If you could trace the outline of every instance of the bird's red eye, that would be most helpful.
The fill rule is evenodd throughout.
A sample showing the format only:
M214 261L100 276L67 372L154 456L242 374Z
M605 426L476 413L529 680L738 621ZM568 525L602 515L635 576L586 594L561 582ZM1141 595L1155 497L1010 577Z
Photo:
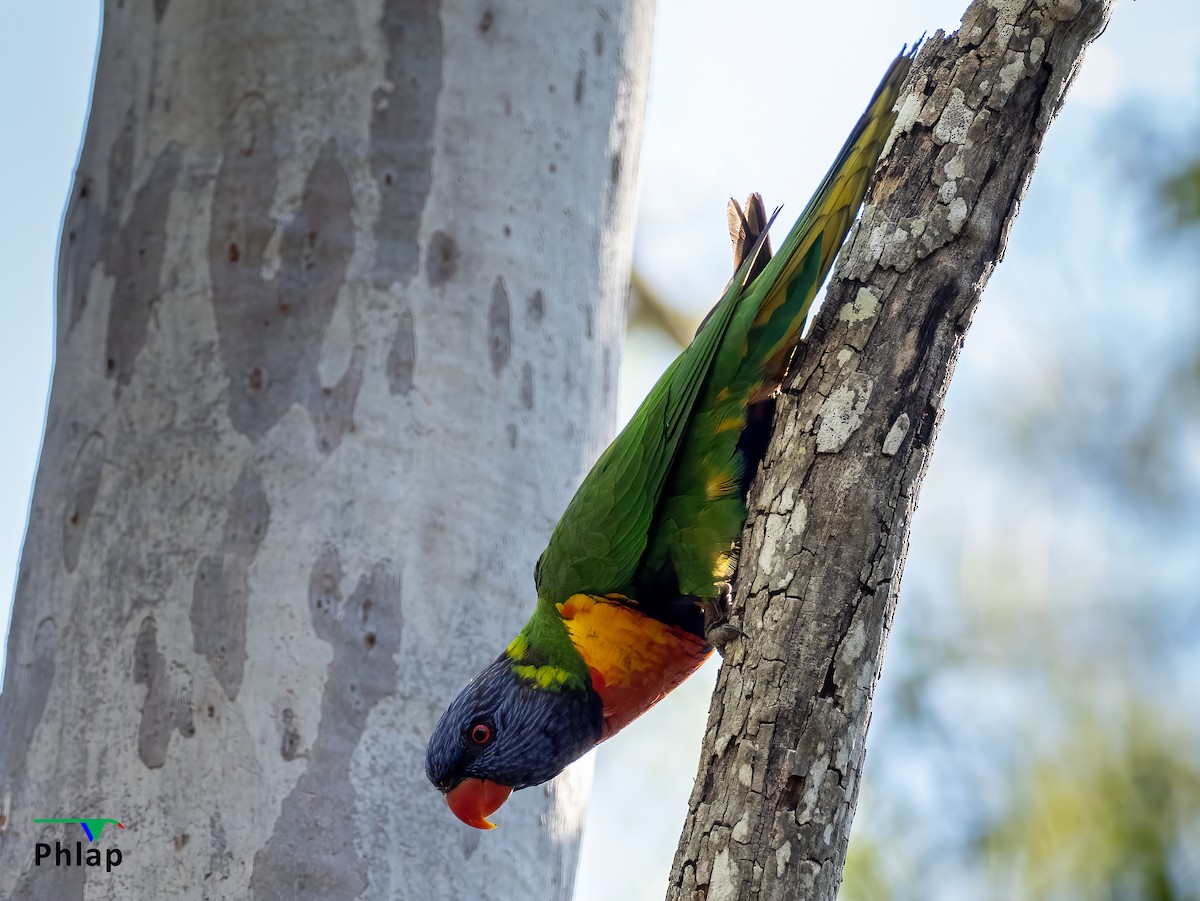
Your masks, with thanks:
M492 730L487 724L480 722L474 724L471 728L469 733L471 741L478 746L486 745L492 739Z

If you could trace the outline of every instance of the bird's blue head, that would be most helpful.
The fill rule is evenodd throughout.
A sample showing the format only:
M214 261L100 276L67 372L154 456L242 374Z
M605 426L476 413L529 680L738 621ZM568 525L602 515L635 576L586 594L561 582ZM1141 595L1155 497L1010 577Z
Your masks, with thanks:
M546 686L518 671L527 669L504 653L462 690L437 723L427 748L426 773L431 782L446 795L450 808L464 822L478 828L495 828L486 817L503 804L512 791L548 781L601 740L602 708L599 696L588 686L579 687L566 684Z

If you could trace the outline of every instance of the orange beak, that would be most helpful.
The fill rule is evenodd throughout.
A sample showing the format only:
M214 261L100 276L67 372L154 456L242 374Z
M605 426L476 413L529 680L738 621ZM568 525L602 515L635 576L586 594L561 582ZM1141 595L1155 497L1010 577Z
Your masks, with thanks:
M469 778L464 780L446 794L447 803L454 814L465 824L481 829L493 829L497 827L486 818L501 806L513 791L511 787L480 778Z

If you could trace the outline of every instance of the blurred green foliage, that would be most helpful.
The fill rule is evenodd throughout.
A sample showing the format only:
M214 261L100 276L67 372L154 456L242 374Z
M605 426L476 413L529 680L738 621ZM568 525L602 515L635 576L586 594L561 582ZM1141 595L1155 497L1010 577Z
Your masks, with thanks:
M1187 161L1174 172L1161 180L1159 193L1166 207L1170 211L1173 224L1180 229L1189 229L1200 225L1200 158Z
M1078 717L1053 753L1036 760L1016 779L1011 816L996 823L985 839L983 850L996 875L996 883L1015 882L1022 896L1039 898L1156 899L1200 898L1200 871L1194 850L1200 847L1200 769L1194 756L1195 736L1173 724L1170 712L1159 710L1131 696L1115 716L1095 716L1092 712Z

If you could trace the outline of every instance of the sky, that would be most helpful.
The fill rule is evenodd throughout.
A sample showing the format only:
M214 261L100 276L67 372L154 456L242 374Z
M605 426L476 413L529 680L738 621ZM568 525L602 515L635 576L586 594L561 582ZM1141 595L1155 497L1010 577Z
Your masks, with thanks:
M769 206L784 203L783 221L799 213L887 65L903 44L957 23L963 0L849 0L836 4L799 4L785 0L747 0L734 6L712 0L661 0L657 11L651 92L640 169L640 208L635 263L653 287L681 309L700 315L715 299L728 276L725 200L761 190ZM1087 315L1098 333L1145 331L1145 348L1180 310L1172 304L1183 278L1157 269L1129 221L1136 209L1097 156L1097 148L1131 109L1158 122L1199 121L1200 19L1194 0L1122 0L1108 31L1092 49L1052 131L1004 260L989 286L962 356L912 541L906 584L928 578L922 556L946 534L991 534L979 523L1014 514L1004 501L1011 484L989 470L969 432L973 417L1004 406L1004 391L1042 392L1043 362L1059 350L1052 337ZM0 624L6 624L40 439L52 356L54 278L59 226L86 117L99 10L57 0L9 4L0 36L0 117L8 139L0 142L0 172L7 173L0 223L0 269L5 275L0 311L0 396L8 423L0 456ZM715 665L711 666L600 750L577 890L578 900L661 898L695 769ZM621 416L628 416L673 352L662 336L646 333L631 336L622 384ZM1020 525L1027 544L1056 522L1044 512ZM968 475L979 489L970 503L955 484ZM1078 298L1076 307L1037 301L1049 293ZM1142 303L1110 304L1113 296L1137 299ZM905 628L903 591L898 628Z

